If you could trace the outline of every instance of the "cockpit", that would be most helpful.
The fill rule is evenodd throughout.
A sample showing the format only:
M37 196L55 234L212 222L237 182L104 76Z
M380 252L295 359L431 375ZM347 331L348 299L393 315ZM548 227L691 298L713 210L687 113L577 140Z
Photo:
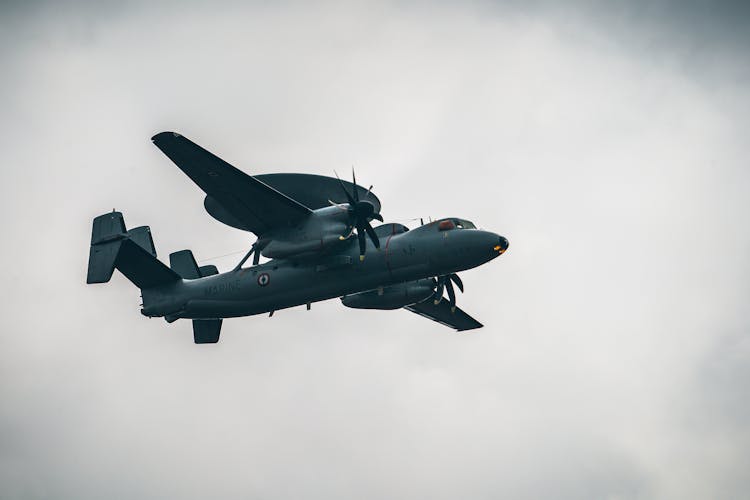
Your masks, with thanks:
M437 226L439 231L445 231L457 229L476 229L476 226L471 221L455 218L449 218L437 221Z

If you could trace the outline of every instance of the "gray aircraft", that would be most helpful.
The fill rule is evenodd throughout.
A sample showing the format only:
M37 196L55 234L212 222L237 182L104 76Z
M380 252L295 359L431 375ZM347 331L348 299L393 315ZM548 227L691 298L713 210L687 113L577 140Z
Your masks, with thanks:
M183 318L193 320L194 343L217 343L223 319L267 313L272 316L274 311L339 297L345 306L353 308L389 310L403 308L460 331L479 328L483 325L456 306L454 283L463 293L463 283L456 273L479 266L506 252L509 240L494 233L477 229L471 221L452 217L433 221L411 230L399 223L384 223L372 228L371 220L383 221L380 202L371 190L358 185L353 175L352 183L336 178L306 174L282 174L248 175L175 132L161 132L151 141L207 194L203 204L210 215L230 226L254 233L258 239L233 270L220 274L214 265L198 266L190 249L171 253L168 266L158 260L149 228L145 226L127 230L121 213L114 211L94 218L86 283L108 283L115 268L141 290L143 316L164 318L168 323ZM242 267L252 255L253 266ZM260 255L271 260L259 264Z

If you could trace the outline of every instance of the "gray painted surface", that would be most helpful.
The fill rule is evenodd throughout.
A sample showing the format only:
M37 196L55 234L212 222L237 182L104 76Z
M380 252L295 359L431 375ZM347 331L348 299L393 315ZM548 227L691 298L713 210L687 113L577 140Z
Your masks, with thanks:
M151 317L164 317L171 322L179 318L200 319L215 319L254 315L385 287L412 283L477 267L501 255L508 247L508 240L492 232L475 229L471 223L461 219L449 218L428 223L410 231L404 231L400 225L385 224L376 231L383 237L383 249L377 249L370 243L367 258L360 259L355 237L337 242L333 248L313 256L303 249L298 258L278 259L262 264L202 278L190 250L170 254L171 271L157 259L148 228L138 228L150 236L141 249L130 239L121 214L115 212L97 217L93 224L88 283L108 282L112 267L120 269L141 291L143 302L142 314ZM391 294L380 293L369 300L371 308L394 309ZM426 300L423 294L406 294L400 308ZM108 247L116 245L115 254L108 251L101 255L95 251L102 246ZM333 207L318 210L336 217L339 212ZM443 292L440 286L434 296L439 300ZM102 261L111 268L103 270ZM461 223L469 228L460 229Z
M111 2L4 2L0 8L0 102L0 220L3 227L0 348L0 498L17 499L417 499L667 499L748 498L750 489L750 342L750 260L748 141L750 106L747 2L398 2L281 3ZM278 312L272 317L225 320L218 345L195 348L190 320L171 324L139 315L139 291L118 272L105 287L84 284L91 218L117 206L132 227L150 224L160 257L190 247L198 262L229 271L255 238L211 219L201 203L204 195L144 137L176 127L250 173L299 172L347 175L351 167L382 199L384 218L415 226L414 218L458 214L512 237L512 248L500 259L461 274L467 289L460 302L487 325L476 334L460 335L409 312L352 310L334 300Z

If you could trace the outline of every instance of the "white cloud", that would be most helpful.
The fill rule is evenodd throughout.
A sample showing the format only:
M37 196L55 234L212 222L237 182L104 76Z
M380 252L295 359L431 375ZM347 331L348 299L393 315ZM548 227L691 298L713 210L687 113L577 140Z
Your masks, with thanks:
M544 5L528 10L488 4L432 7L361 3L275 6L147 6L18 10L2 45L8 76L0 83L6 107L0 122L4 177L0 211L6 235L0 255L6 267L2 298L5 325L0 336L0 491L3 497L98 497L451 498L682 498L741 497L747 494L748 431L743 391L748 363L746 305L748 296L747 149L742 134L748 127L747 63L729 48L701 67L718 42L711 39L693 59L684 49L683 23L665 32L630 24L641 12L608 13L590 5L569 13ZM138 291L118 276L107 286L83 285L91 217L115 206L130 225L151 224L161 256L189 246L200 259L242 249L249 238L212 221L203 211L200 193L147 139L156 131L175 128L248 172L291 171L326 173L356 164L360 178L375 185L389 219L457 214L506 235L512 243L509 253L478 271L466 272L461 305L488 325L475 334L459 336L406 312L350 311L334 302L225 323L221 344L206 349L192 345L188 324L146 320L137 313Z

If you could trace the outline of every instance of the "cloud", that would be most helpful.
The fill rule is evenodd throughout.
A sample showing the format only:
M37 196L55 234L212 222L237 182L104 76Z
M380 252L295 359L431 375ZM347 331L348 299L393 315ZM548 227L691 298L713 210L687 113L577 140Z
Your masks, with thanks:
M0 84L5 105L0 124L4 179L0 201L6 269L0 295L6 324L0 335L0 496L9 498L68 497L456 498L699 498L747 496L748 407L741 397L747 377L748 211L745 137L748 118L745 6L660 3L615 7L583 2L563 7L554 3L392 4L106 4L8 5L1 54L8 73ZM116 206L131 225L151 224L160 256L188 247L202 260L246 248L249 237L215 222L204 213L200 192L147 139L164 128L177 129L248 172L299 171L323 174L355 164L361 180L373 183L389 220L458 214L510 238L511 251L483 269L462 274L468 289L459 303L488 326L475 334L460 336L406 312L351 311L332 301L305 309L225 322L222 343L207 349L192 345L188 322L170 325L138 315L138 291L118 275L106 286L83 285L91 218ZM233 259L211 259L226 270Z

